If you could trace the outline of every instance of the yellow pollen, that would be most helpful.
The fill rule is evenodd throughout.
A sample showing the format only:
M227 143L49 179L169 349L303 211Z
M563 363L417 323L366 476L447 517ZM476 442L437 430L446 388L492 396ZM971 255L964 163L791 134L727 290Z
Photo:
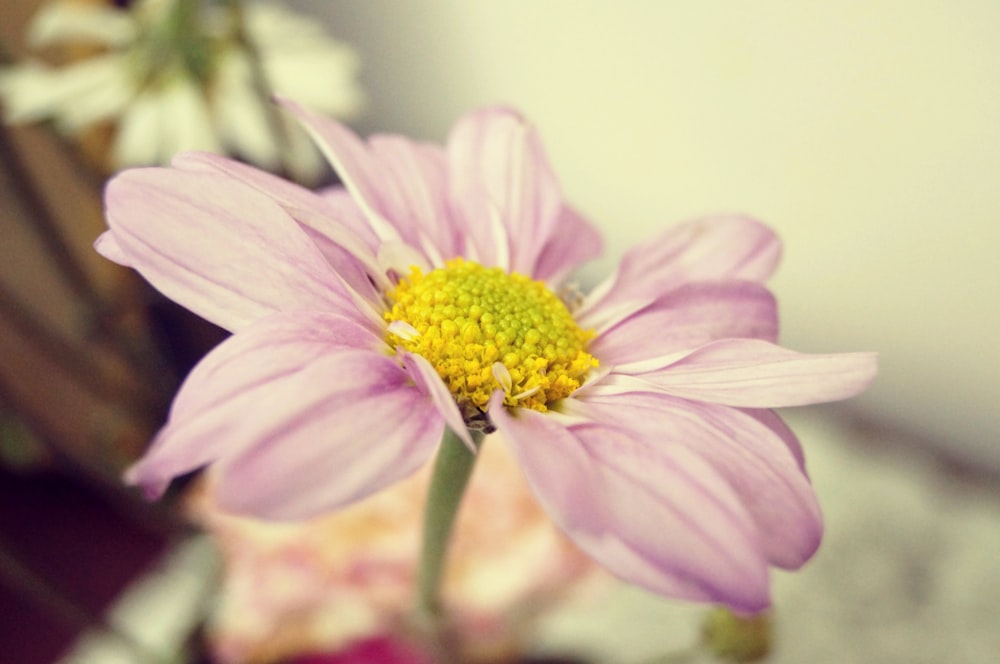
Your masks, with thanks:
M389 323L388 344L424 356L435 368L466 414L471 406L483 411L495 389L505 390L505 405L545 411L550 403L566 397L581 385L588 371L599 364L586 347L594 332L581 330L562 301L542 282L457 258L426 274L416 267L387 294L389 306L383 317Z

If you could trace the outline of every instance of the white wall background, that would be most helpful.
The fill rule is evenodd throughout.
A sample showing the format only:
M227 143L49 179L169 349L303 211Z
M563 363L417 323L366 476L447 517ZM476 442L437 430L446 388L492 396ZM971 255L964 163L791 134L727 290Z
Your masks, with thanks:
M853 405L999 469L1000 317L1000 3L990 0L876 0L830 3L804 0L718 1L429 0L346 2L298 0L295 4L328 20L333 32L361 51L370 106L360 130L398 131L439 141L458 114L478 105L501 102L519 106L539 126L569 198L608 233L607 258L588 274L605 273L624 249L675 220L712 211L746 211L774 225L786 241L785 261L773 285L782 304L785 345L806 351L880 350L883 370L874 388Z

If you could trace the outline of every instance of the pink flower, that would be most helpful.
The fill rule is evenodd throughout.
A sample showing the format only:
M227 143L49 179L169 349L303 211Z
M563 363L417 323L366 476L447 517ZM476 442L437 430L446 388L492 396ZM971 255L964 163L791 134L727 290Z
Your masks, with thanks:
M346 185L320 195L218 156L188 152L169 167L127 171L109 182L106 198L109 227L96 246L106 257L135 268L163 293L235 334L196 366L176 398L167 424L128 477L155 497L178 475L212 463L217 501L226 509L272 519L299 519L344 506L408 476L430 459L447 425L471 444L467 427L502 431L543 507L576 544L615 575L662 595L724 604L753 612L769 605L769 565L796 569L815 552L823 525L798 442L771 409L847 398L864 390L876 373L873 354L804 355L776 346L776 302L764 285L780 258L779 242L769 229L745 217L704 218L678 226L626 253L618 270L580 302L555 296L575 266L599 253L598 233L564 201L535 130L513 111L492 108L462 117L443 148L388 135L363 142L338 123L286 103L312 134Z

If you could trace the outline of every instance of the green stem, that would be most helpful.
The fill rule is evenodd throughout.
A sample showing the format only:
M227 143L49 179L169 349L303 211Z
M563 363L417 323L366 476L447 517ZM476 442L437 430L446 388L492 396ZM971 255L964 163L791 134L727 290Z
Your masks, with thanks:
M417 609L419 617L434 626L441 616L440 594L451 533L462 498L475 463L476 456L450 428L446 427L435 462L425 510L422 551L417 581L418 587ZM482 432L470 431L477 448L482 438Z

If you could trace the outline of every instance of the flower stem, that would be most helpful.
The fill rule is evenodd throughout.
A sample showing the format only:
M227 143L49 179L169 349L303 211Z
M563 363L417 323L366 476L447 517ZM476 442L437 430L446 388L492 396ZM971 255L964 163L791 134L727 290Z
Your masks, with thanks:
M440 594L451 533L460 503L475 463L476 456L450 428L446 426L435 462L425 510L422 551L417 580L417 609L419 618L432 625L440 619L442 611L440 600ZM482 438L482 432L471 431L474 443L478 446Z

